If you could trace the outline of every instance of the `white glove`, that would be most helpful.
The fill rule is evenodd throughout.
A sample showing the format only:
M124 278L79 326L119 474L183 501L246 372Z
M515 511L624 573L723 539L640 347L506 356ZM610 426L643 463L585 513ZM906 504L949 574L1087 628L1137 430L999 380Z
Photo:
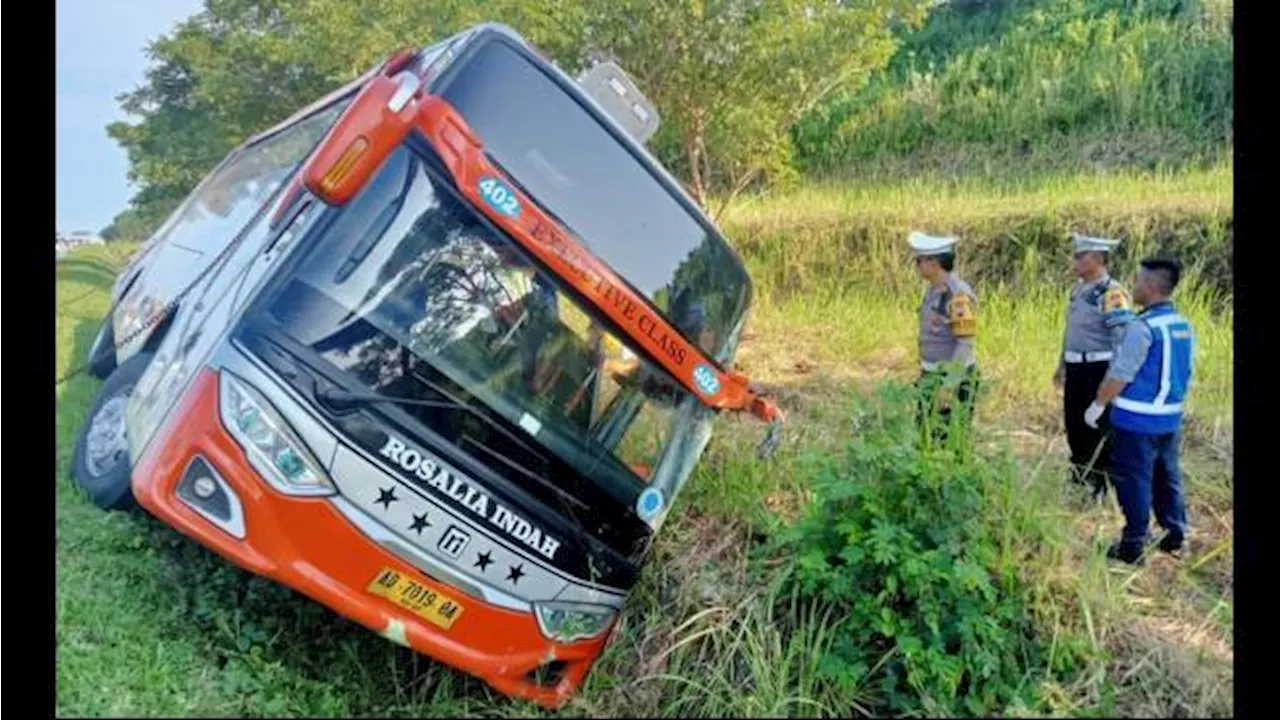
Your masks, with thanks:
M1084 420L1085 424L1094 429L1098 429L1098 421L1104 412L1106 407L1100 405L1095 401L1088 407L1084 413Z

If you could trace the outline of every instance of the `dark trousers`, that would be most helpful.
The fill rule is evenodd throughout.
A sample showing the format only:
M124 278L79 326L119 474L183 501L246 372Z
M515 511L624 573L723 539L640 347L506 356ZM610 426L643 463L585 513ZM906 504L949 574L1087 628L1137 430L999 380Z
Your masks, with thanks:
M1105 492L1107 479L1109 448L1105 442L1110 416L1109 409L1104 412L1098 423L1098 429L1091 428L1084 422L1084 413L1096 397L1097 391L1105 376L1109 362L1066 363L1063 396L1064 419L1073 470L1072 478L1075 482L1091 486L1096 495Z
M1121 542L1133 545L1143 545L1147 539L1151 513L1153 509L1158 523L1177 541L1184 540L1187 529L1186 517L1178 459L1181 432L1154 435L1138 434L1118 428L1111 428L1112 451L1111 474L1117 497L1126 519Z
M954 421L965 427L971 423L980 379L976 367L972 366L967 369L955 390L952 401L948 403L940 403L938 396L947 373L936 371L923 371L916 384L918 392L917 423L922 429L928 427L934 439L942 443L948 436L948 431Z

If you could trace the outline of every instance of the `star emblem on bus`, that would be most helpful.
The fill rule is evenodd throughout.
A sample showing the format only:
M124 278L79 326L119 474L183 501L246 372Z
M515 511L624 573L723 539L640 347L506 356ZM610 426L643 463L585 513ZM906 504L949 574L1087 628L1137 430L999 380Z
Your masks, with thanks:
M522 569L523 565L522 564L515 566L510 566L508 575L506 580L510 581L513 585L517 584L519 579L525 575L524 571Z
M390 504L398 500L395 495L394 486L388 488L379 490L379 497L374 503L384 505L384 509L389 509Z
M422 534L422 530L432 525L427 519L426 513L419 515L415 514L413 517L413 522L408 528L415 531L419 536Z

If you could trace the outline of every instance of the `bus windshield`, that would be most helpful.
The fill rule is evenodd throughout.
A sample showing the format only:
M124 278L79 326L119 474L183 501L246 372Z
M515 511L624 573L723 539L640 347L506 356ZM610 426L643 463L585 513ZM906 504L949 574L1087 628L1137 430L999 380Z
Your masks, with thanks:
M647 298L694 344L721 363L728 356L749 301L750 280L739 258L709 224L699 219L622 143L547 73L503 38L490 35L465 54L433 90L459 112L483 142L486 152L542 206L573 232L594 253Z
M651 477L669 437L684 414L676 410L698 400L596 319L597 315L562 289L561 280L539 269L521 248L482 218L415 149L403 145L390 156L379 172L307 249L299 266L267 308L274 325L353 378L358 384L389 397L437 400L442 394L483 409L514 431L515 442L477 427L458 439L478 446L478 459L495 458L579 498L581 484L592 484L590 495L604 494L630 508ZM429 408L404 409L448 438L464 432L457 418ZM540 449L531 453L518 447L522 438ZM543 461L541 449L549 452L554 461Z

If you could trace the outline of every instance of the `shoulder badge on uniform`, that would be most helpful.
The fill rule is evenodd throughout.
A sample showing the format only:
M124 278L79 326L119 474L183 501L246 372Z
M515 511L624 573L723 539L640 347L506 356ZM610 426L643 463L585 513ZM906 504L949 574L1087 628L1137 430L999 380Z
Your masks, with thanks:
M977 319L976 308L972 298L966 293L956 293L948 305L948 320L951 324L952 334L958 337L970 337L976 335L977 325Z
M1120 284L1114 284L1108 287L1103 297L1101 310L1106 319L1108 325L1113 326L1127 321L1133 317L1132 303L1129 294Z
M1119 310L1131 310L1131 302L1128 294L1122 286L1115 285L1107 289L1103 297L1103 313L1110 314Z

